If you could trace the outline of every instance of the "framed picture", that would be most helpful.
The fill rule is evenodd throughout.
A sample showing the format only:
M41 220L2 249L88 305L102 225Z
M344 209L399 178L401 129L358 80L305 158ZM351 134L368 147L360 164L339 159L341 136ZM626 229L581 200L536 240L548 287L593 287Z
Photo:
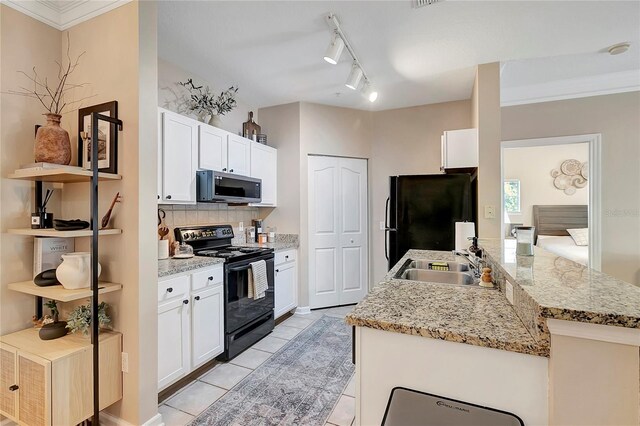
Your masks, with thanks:
M91 114L94 112L115 118L118 118L117 101L112 101L97 105L79 109L78 126L79 124L78 137L78 166L89 170L92 168L91 161L91 137L92 133L91 124ZM117 156L118 152L117 147L118 133L116 125L103 121L99 121L98 132L98 170L102 172L117 174ZM82 139L82 132L86 132L86 138Z

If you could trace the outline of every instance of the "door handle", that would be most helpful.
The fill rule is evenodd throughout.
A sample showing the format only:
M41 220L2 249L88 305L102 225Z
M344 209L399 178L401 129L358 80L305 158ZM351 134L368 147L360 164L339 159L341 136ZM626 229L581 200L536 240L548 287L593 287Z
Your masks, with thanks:
M352 243L353 245L354 241L353 238L352 240L351 238L350 243Z
M225 172L227 171L227 168L223 168L222 171Z
M195 300L197 301L200 300L200 296L195 296L194 299Z
M171 293L173 290L173 288L170 287L165 290L169 293Z
M166 198L166 199L170 199L173 197L171 195L167 195Z
M228 170L232 173L235 171L232 169Z
M279 273L279 269L275 269L275 272L278 273Z
M213 276L209 276L208 279L210 281L214 280L213 279Z
M183 304L187 305L189 302L188 300L183 300Z
M14 384L15 385L10 386L9 389L9 390L13 392L14 391L18 390L19 388L19 386Z

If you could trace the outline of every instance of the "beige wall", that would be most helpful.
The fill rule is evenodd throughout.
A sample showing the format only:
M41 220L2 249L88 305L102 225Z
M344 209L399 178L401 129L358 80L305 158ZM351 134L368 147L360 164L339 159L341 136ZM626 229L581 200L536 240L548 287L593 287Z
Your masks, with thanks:
M148 2L132 2L69 29L72 55L86 51L72 82L89 82L90 86L73 92L77 98L95 94L90 100L83 102L83 107L117 99L119 116L124 122L123 131L119 133L118 171L123 177L122 181L100 183L100 215L104 214L117 191L123 196L123 201L114 208L113 226L123 229L123 236L104 237L100 239L100 261L103 267L102 279L124 284L123 290L103 298L112 305L113 327L123 332L123 351L129 355L129 373L124 374L124 392L122 401L110 409L111 413L133 424L140 424L157 414L157 400L154 395L157 391L157 323L148 319L157 317L157 304L155 298L157 283L157 250L155 221L147 219L155 216L157 163L146 159L157 157L157 61L155 4ZM66 185L63 195L63 217L87 218L89 214L88 188L86 184ZM77 110L64 115L63 119L73 129L77 129ZM73 148L77 142L77 130L70 131ZM76 248L88 247L89 239L83 239ZM104 66L113 60L118 66ZM62 47L66 50L66 37Z
M501 233L500 210L501 201L500 154L501 133L500 90L500 64L498 62L478 65L472 95L472 127L478 128L479 148L478 191L478 218L477 231L479 236L483 238L498 238ZM496 218L486 219L484 213L485 206L493 206Z
M156 162L145 161L157 156L157 65L155 4L151 2L132 2L69 29L72 57L85 51L78 67L70 79L70 83L89 83L84 87L69 93L67 101L95 95L78 106L86 106L113 100L119 101L119 116L124 122L124 131L119 134L119 173L123 175L122 181L100 183L100 215L105 213L114 194L119 191L125 199L114 209L113 226L124 228L124 235L100 238L100 261L103 267L102 279L123 283L123 290L103 297L111 305L114 328L123 332L125 352L129 354L129 373L124 375L124 396L122 401L108 410L132 424L141 424L157 414L156 322L148 320L157 316L156 290L157 260L156 251L155 222L146 219L155 215ZM1 124L1 203L0 207L1 247L0 332L4 333L29 326L33 308L33 297L6 291L6 283L31 278L33 238L9 236L3 232L9 227L28 227L33 193L32 184L7 180L4 176L21 165L33 161L33 125L42 122L42 107L31 100L3 94ZM18 69L29 70L34 65L51 80L56 80L57 68L54 62L66 57L67 38L65 34L4 6L0 7L2 40L1 91L15 89L19 80L14 72ZM66 184L58 196L62 201L53 212L56 217L88 219L90 215L89 188L86 184ZM77 136L77 110L71 109L63 115L63 127L69 131L75 165ZM89 239L76 240L77 251L89 249ZM63 315L74 306L66 304L62 306Z
M637 346L605 342L551 334L551 351L549 363L549 424L553 426L612 425L638 425L640 421L639 412L640 378L638 367L640 360Z
M279 233L285 233L300 234L300 193L299 189L300 181L300 103L295 103L260 109L260 124L264 133L268 135L268 145L278 148L278 170L277 209L259 209L269 214L264 223L268 226L276 226Z
M43 108L37 100L5 93L11 90L19 90L19 86L29 87L27 78L18 74L19 70L28 72L35 66L40 74L54 80L58 70L54 62L60 60L62 33L4 5L0 5L0 227L0 333L4 334L31 326L31 317L34 313L34 297L7 290L7 284L32 278L33 238L5 234L9 228L28 228L30 224L30 213L34 212L32 182L5 179L5 176L24 164L33 162L34 136L34 124L44 124ZM54 216L59 212L59 208L53 208Z
M299 303L302 306L309 306L308 282L308 156L312 154L362 158L370 158L371 122L370 112L308 103L300 103L300 140L301 146L299 162L300 170L300 222L299 275L304 285L300 286ZM371 170L369 170L369 181L371 177Z
M589 147L587 143L570 144L511 148L503 149L503 171L505 180L515 179L520 181L521 193L521 213L508 213L508 217L505 216L505 223L521 223L528 226L532 226L532 205L587 205L589 192L588 182L584 188L576 189L576 194L568 195L554 186L550 171L554 169L559 169L563 161L570 159L575 159L581 162L587 162L589 157Z
M385 220L385 202L389 192L389 176L403 174L433 174L440 173L440 138L444 130L471 128L471 102L466 100L376 112L372 114L372 126L369 189L371 203L370 224L372 272L369 282L373 285L377 284L387 272L387 263L384 253L384 231L380 230L379 224Z
M180 100L181 92L181 88L175 84L179 81L185 82L188 78L193 78L196 85L209 85L214 93L219 93L236 83L232 81L228 82L224 87L219 87L199 76L185 70L178 65L158 57L158 105L169 110L194 118L198 118L193 114L185 111ZM262 124L258 119L258 109L249 102L250 98L250 94L243 90L240 86L236 97L237 105L235 109L221 117L221 128L230 132L237 134L242 134L242 123L247 121L249 111L254 111L254 120L262 126Z
M502 140L511 140L597 133L602 134L602 186L601 190L602 264L603 271L625 281L640 285L640 166L640 92L625 93L502 108Z

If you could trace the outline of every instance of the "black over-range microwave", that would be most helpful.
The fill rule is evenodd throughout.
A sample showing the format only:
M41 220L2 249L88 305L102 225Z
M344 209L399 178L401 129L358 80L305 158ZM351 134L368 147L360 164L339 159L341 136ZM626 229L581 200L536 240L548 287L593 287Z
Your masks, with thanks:
M246 176L207 170L208 171L196 171L197 202L242 203L261 203L262 180Z

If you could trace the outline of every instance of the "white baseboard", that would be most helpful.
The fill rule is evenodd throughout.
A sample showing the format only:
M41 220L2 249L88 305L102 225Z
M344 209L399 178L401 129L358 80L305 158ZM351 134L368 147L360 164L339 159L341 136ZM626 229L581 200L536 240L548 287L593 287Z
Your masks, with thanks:
M306 307L297 307L295 311L295 314L300 315L307 315L311 313L311 310L309 306L304 306Z
M105 412L100 412L100 421L101 425L108 426L135 426L130 423L120 418ZM161 414L157 412L157 414L143 424L142 426L165 426Z

